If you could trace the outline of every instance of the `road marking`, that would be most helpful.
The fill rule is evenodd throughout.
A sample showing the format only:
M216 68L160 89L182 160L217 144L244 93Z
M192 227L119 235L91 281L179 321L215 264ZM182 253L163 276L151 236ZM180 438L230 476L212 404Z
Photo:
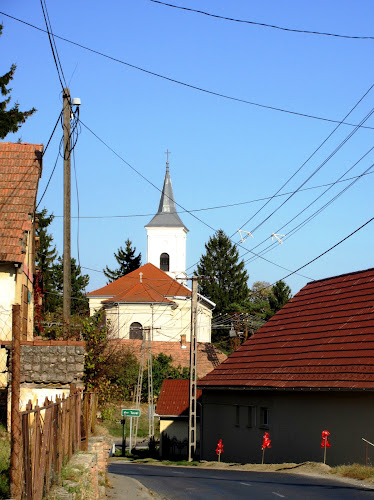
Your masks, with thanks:
M285 498L285 495L280 494L276 492L272 492L273 494L282 498Z
M185 474L183 472L179 471L171 471L175 474Z
M251 486L251 484L249 483L244 482L240 482L240 484L247 486Z

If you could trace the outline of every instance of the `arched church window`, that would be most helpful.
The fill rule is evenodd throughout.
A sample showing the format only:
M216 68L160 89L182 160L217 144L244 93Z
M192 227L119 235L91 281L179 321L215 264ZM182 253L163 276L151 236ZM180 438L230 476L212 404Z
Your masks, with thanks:
M142 340L143 338L143 329L142 325L138 322L133 322L130 326L130 339L135 339Z
M163 271L168 272L169 270L169 255L166 253L162 253L160 257L160 269Z

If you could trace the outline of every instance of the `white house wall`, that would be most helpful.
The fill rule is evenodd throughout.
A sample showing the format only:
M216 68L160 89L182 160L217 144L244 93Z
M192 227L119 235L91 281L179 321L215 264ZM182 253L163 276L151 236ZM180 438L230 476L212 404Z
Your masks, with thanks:
M16 269L13 264L2 264L0 267L0 340L11 340L12 336L12 306L15 302L16 282Z

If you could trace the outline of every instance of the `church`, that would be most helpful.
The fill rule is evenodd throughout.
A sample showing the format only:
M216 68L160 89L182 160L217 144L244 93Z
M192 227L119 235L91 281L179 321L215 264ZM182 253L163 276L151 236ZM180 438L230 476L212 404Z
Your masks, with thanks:
M191 315L191 290L188 286L186 270L186 246L188 230L178 215L174 199L168 161L167 160L165 177L159 205L157 213L145 227L147 234L147 263L134 271L101 288L87 294L91 315L101 308L105 309L107 320L110 324L113 337L128 345L137 356L140 352L141 344L149 331L152 341L152 352L155 356L160 353L171 355L175 366L189 367L189 350ZM205 297L198 295L197 338L198 376L204 376L227 357L211 344L211 318L215 304Z

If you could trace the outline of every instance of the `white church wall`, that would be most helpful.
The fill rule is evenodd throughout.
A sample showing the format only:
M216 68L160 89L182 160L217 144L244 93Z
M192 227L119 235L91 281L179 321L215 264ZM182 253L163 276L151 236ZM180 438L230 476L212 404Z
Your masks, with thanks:
M154 341L172 341L176 342L180 340L182 334L186 334L186 340L190 341L191 299L176 299L177 308L163 304L124 304L114 305L106 310L107 321L110 323L112 335L115 338L130 339L130 325L135 322L141 324L143 328L151 328L153 333L152 337ZM211 342L211 311L203 305L199 305L198 312L198 342Z
M169 275L173 275L173 277L182 277L185 272L186 268L186 229L182 227L178 228L166 228L159 227L155 228L147 228L147 261L160 269L160 257L162 253L167 253L169 256Z

